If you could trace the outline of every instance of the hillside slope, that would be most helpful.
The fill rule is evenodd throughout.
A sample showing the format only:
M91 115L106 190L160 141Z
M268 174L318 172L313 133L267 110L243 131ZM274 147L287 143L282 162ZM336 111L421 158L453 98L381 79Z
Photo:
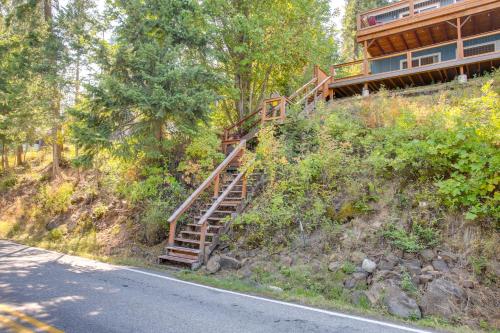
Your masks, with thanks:
M499 200L500 158L499 72L489 76L473 80L465 87L455 82L436 94L402 97L383 92L367 99L339 100L321 108L311 120L292 115L283 126L263 130L255 153L259 167L268 175L267 188L234 223L222 246L207 268L186 277L216 283L238 284L277 296L330 307L393 315L431 325L468 325L474 329L500 330L500 260L498 251L500 220ZM61 179L51 181L46 174L50 165L39 152L27 159L30 164L3 174L0 179L0 237L68 252L93 256L153 261L164 246L168 231L166 219L180 201L186 197L187 189L200 181L220 157L214 153L218 143L213 137L193 143L189 160L182 164L184 184L162 175L161 170L149 170L133 164L122 165L105 156L93 170L79 171L67 166Z

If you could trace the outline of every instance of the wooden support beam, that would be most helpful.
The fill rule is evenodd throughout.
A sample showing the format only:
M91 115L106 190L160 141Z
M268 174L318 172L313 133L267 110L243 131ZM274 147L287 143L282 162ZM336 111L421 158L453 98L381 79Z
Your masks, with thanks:
M427 72L428 75L431 80L431 82L435 82L435 80L431 73L432 72Z
M429 35L433 45L434 44L436 43L432 32L432 29L433 28L429 27L426 29Z
M405 39L403 34L400 34L399 36L401 39L404 45L406 50L410 49L409 48L409 47Z
M397 50L394 46L394 45L391 40L389 36L387 37L386 38L392 50L392 52L397 52Z
M366 40L364 43L364 51L363 68L363 73L366 77L369 73L368 54L368 43Z
M416 39L419 45L417 46L421 47L423 46L423 45L420 39L416 30L413 31Z
M413 86L415 86L415 83L411 75L408 75L408 77Z
M464 57L463 43L462 34L462 28L461 19L459 16L457 19L457 56L458 60L462 60Z
M378 46L376 47L380 49L382 56L385 52L383 48L382 48L377 39L375 42L375 45Z

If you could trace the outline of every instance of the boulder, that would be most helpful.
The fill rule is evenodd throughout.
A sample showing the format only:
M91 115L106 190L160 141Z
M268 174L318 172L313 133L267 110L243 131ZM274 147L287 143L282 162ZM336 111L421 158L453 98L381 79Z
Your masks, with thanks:
M411 259L413 260L404 260L402 261L402 265L412 276L415 275L419 275L421 272L421 264L420 260L416 259Z
M367 272L369 273L373 273L375 270L377 266L377 264L373 261L369 259L365 258L362 263L362 269Z
M352 289L356 287L365 287L367 282L366 281L367 276L369 274L363 271L361 272L354 272L348 279L344 281L344 287L348 289Z
M435 256L435 254L433 250L429 249L425 249L420 252L420 255L425 262L429 262L433 260Z
M366 254L362 252L358 251L353 251L350 256L350 260L357 265L361 264L364 259L366 258Z
M397 262L386 261L388 260L383 259L379 261L378 268L381 270L391 270L395 267L396 263Z
M334 272L338 271L342 266L342 264L341 262L333 261L329 263L328 268L329 271Z
M462 285L464 288L473 289L474 287L475 286L473 281L471 280L464 280L463 282L462 280Z
M220 255L219 264L220 262L220 267L224 269L238 269L242 266L240 261L232 257L225 255Z
M402 318L414 318L421 319L421 312L419 307L416 301L408 296L400 289L396 287L390 287L386 289L386 294L384 298L384 303L387 307L389 313Z
M425 284L433 280L433 275L429 274L423 274L419 276L419 283L421 284Z
M426 273L434 270L434 269L432 265L428 265L423 268L422 269L422 273Z
M219 271L221 267L220 261L221 257L217 255L213 255L208 261L206 267L207 271L211 274L214 274Z
M445 261L440 259L437 259L432 261L432 266L433 266L435 270L446 273L450 271L448 266L446 262Z
M271 286L273 285L267 287L269 288L269 289L275 292L279 292L279 293L283 292L283 289L279 287L275 286Z
M352 303L359 306L360 305L364 305L368 304L371 305L371 302L367 295L365 291L360 291L356 290L354 291L353 291L350 298Z
M457 255L451 252L447 251L439 251L439 255L440 259L444 260L446 263L450 264L457 261L458 257Z
M440 278L428 284L427 290L424 294L421 300L421 306L422 310L425 315L436 315L444 317L448 319L460 312L460 307L465 301L465 293L463 289L455 283L444 279L445 278Z
M280 259L281 263L286 266L290 266L292 265L294 261L292 257L288 256L282 256Z

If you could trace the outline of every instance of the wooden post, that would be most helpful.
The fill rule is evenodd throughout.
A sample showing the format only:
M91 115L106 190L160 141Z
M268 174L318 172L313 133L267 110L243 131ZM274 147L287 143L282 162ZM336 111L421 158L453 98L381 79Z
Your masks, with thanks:
M205 221L201 227L200 240L199 255L202 259L204 263L205 253L205 245L206 235L208 227L208 221Z
M409 14L410 16L414 16L415 13L414 0L409 0Z
M242 182L242 199L246 199L247 195L247 178L246 173L243 177Z
M413 67L412 64L412 53L409 51L408 51L406 56L407 58L407 69L411 69Z
M462 60L464 57L463 43L462 34L462 24L461 19L459 16L457 19L457 56L458 60Z
M364 52L363 69L363 73L366 77L369 73L368 64L368 41L364 41Z
M286 116L286 97L282 97L280 103L280 116L281 120L284 120Z
M174 244L174 241L176 229L177 220L172 222L171 221L169 228L169 234L168 245L171 246Z
M214 196L212 197L216 198L218 197L220 189L220 174L219 174L215 177L214 182Z
M334 82L336 73L335 70L335 68L332 64L329 69L331 78L331 82Z

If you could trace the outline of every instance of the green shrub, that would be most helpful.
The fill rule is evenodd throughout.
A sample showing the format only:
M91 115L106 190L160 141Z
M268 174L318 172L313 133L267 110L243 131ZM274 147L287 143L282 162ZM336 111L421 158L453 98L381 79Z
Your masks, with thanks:
M356 267L353 263L349 261L345 261L342 266L341 269L345 274L351 274L355 272L356 268Z
M407 271L404 271L402 275L401 284L401 288L405 291L411 294L415 294L418 290L416 286L413 283L412 279L410 275Z
M385 238L389 239L392 245L406 252L412 253L416 253L426 248L432 247L438 244L439 240L439 233L431 226L429 227L418 224L414 224L410 232L408 232L401 228L396 227L394 224L389 224L382 233Z
M0 180L0 193L5 192L16 185L17 181L16 177L13 175L8 174L6 175L1 177Z
M38 200L45 211L51 214L56 214L65 213L68 209L71 203L71 197L74 191L74 187L72 183L68 182L64 182L56 186L46 185L42 187L37 197Z

